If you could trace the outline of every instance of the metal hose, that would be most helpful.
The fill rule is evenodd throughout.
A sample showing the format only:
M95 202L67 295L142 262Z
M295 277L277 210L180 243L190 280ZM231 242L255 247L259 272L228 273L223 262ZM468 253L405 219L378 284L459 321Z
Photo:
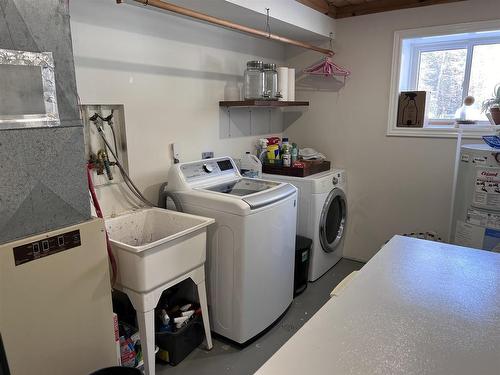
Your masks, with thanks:
M118 167L121 174L126 184L135 196L146 205L152 207L157 207L152 203L146 198L144 196L134 183L121 164L111 146L104 135L101 127L95 121L94 123L99 133L109 151L115 159L115 162Z

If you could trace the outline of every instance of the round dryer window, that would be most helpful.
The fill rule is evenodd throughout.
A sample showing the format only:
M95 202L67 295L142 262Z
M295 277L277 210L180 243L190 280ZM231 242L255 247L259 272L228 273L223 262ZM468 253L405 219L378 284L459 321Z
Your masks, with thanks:
M321 244L324 251L329 253L334 251L341 241L344 236L347 216L347 204L344 192L340 188L336 188L331 191L326 200L320 218L319 235Z

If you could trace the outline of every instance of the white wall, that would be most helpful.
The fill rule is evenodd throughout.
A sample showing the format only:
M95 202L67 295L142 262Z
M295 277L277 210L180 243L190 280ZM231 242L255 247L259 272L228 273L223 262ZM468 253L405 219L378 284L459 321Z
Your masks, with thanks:
M132 177L148 198L156 202L158 185L166 180L167 171L171 164L169 144L174 142L180 145L182 160L200 160L202 151L214 151L216 156L227 155L239 157L246 151L252 151L256 137L221 139L219 135L219 110L218 101L224 99L224 87L228 81L241 81L246 60L257 59L279 63L284 62L285 50L283 45L237 33L169 14L123 4L118 6L115 0L72 0L70 4L71 23L78 92L83 104L124 104L130 172Z
M312 146L324 153L337 165L347 169L350 216L345 252L346 257L367 260L376 253L383 243L395 234L404 232L434 230L443 236L447 236L455 145L455 140L387 137L388 101L394 31L413 28L493 19L499 15L498 0L469 0L469 1L376 14L338 20L334 49L337 54L333 60L353 71L344 88L337 92L302 91L297 94L298 98L311 100L310 109L284 133L304 146ZM290 51L289 64L298 67L304 67L321 57L315 54L294 49ZM330 85L336 90L337 85Z
M269 8L269 12L271 19L274 17L281 21L306 30L310 33L314 33L318 36L328 37L335 34L335 20L309 7L294 0L226 0L229 2L265 15L266 13L266 8ZM281 33L275 30L271 24L274 33Z

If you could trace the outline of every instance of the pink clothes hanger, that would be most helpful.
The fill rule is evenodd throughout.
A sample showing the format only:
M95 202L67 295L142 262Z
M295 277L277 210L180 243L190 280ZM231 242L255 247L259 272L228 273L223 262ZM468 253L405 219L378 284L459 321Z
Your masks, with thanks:
M327 77L337 76L348 77L351 73L350 71L336 64L332 60L333 54L326 57L320 61L315 63L308 67L303 70L304 73L315 75L321 75ZM330 49L333 50L332 45L332 34L330 34Z

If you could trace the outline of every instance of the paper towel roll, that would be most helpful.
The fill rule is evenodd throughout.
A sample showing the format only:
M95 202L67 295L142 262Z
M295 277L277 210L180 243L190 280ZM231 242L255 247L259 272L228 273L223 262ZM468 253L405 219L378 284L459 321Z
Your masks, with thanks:
M283 101L287 101L288 99L288 68L286 67L279 67L278 70L278 90L282 97L278 100Z
M288 71L288 101L295 101L295 69L293 68L289 68Z

